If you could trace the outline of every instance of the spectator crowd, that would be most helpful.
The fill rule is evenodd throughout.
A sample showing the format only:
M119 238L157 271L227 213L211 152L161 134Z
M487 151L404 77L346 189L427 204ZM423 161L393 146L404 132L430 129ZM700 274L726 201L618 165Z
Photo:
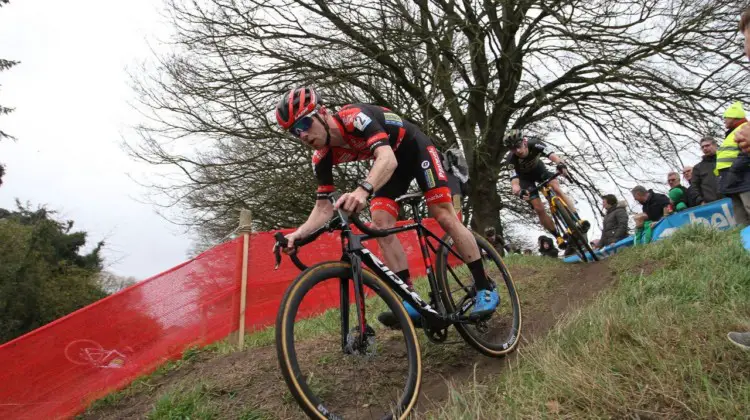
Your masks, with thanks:
M705 204L727 197L731 198L735 220L739 226L747 226L750 222L750 159L747 152L741 150L736 138L740 132L748 127L745 110L740 102L733 102L723 114L725 131L725 136L720 147L715 137L704 137L699 142L702 155L702 160L693 166L685 166L681 172L687 187L681 184L679 172L669 172L667 179L669 189L667 194L658 193L639 185L632 189L633 198L642 205L642 212L634 216L636 227L636 243L651 241L651 227L662 218L674 212Z
M636 243L647 243L651 240L652 228L659 220L675 212L702 205L727 197L731 198L736 223L741 226L750 225L750 158L748 154L748 141L750 137L750 129L744 108L740 102L734 102L723 113L725 132L721 146L716 138L709 136L701 138L698 142L702 156L699 162L684 167L681 172L673 171L668 173L666 195L637 184L631 191L634 200L642 205L641 212L634 215ZM613 194L602 195L603 221L600 238L591 241L592 248L599 249L615 243L629 236L629 220L626 200L620 200ZM506 245L501 236L497 235L494 228L488 228L484 234L501 253L532 253L529 249L522 250ZM538 253L543 256L558 257L559 252L552 237L542 235L538 239ZM566 249L565 255L572 253L574 249Z

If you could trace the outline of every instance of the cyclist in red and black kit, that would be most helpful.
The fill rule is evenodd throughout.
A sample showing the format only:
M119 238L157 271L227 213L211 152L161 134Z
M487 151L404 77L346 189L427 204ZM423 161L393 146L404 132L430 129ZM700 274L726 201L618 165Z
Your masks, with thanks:
M568 176L567 169L564 163L557 155L550 151L548 146L538 138L528 138L524 136L521 130L511 129L504 139L504 145L510 149L505 159L504 163L511 172L511 179L512 193L519 196L523 192L535 187L537 182L541 182L554 175L541 160L542 156L557 164L557 168L564 176ZM565 239L559 236L553 220L547 213L537 191L521 198L528 201L538 216L544 228L554 235L560 248L566 248ZM580 219L577 213L573 201L561 190L559 182L555 179L549 183L550 187L563 199L574 215L584 233L588 231L590 225L588 221Z
M454 209L446 171L442 166L439 153L430 139L415 125L386 108L368 104L353 104L345 106L335 113L325 107L313 88L301 87L289 91L276 106L276 118L281 127L315 149L313 160L314 171L318 181L317 201L307 221L286 237L290 242L307 236L331 218L336 207L348 212L362 211L371 195L370 210L375 228L384 229L395 226L399 209L394 199L406 193L412 180L416 180L425 197L430 214L454 240L459 254L467 261L477 289L477 297L472 316L483 317L493 313L499 302L498 294L491 288L482 264L478 247L472 234L459 220ZM343 194L333 206L327 198L334 191L333 166L341 163L371 159L375 160L367 176L354 191ZM395 235L378 239L386 264L404 281L411 285L406 256L401 243ZM378 317L386 326L397 327L394 314L387 312ZM418 320L420 314L407 303L403 302L412 319Z

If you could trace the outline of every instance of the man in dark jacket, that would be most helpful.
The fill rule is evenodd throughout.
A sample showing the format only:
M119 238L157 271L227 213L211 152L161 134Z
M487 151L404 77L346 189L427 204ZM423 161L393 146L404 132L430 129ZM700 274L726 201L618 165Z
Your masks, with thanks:
M687 193L688 207L694 207L702 204L699 200L699 195L698 191L696 187L692 182L693 172L693 166L688 166L683 167L683 177L688 184Z
M700 142L700 146L703 153L702 161L694 166L692 172L692 176L690 180L691 186L695 187L697 194L696 200L699 205L705 204L723 198L719 191L717 178L713 171L716 166L716 154L718 147L716 139L709 137L704 137Z
M638 185L631 190L634 199L642 205L643 213L635 216L642 216L641 218L654 222L658 221L667 214L665 209L670 205L670 199L666 195L658 193L654 193L653 190L647 190L645 187Z
M601 236L596 247L601 248L614 243L628 236L628 216L625 208L627 205L625 201L619 203L616 197L611 194L603 196L603 206L606 212L603 222L603 227Z
M651 190L646 190L644 186L638 185L631 190L634 199L639 202L642 206L643 213L637 214L634 217L636 228L635 238L637 243L647 243L651 241L651 225L667 215L668 215L671 202L669 198L663 194L655 193Z

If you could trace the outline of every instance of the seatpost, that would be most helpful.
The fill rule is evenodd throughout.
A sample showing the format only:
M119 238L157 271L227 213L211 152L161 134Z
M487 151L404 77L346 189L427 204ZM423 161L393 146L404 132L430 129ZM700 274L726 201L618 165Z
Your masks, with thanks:
M412 210L413 218L416 223L421 224L421 220L422 220L421 216L418 210L418 203L412 203L411 206Z

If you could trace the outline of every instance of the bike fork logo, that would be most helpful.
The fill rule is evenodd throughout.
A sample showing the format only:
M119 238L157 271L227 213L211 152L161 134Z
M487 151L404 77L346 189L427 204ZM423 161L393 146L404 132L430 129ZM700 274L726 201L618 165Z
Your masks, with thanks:
M372 260L380 269L384 271L389 278L398 284L400 288L410 295L422 308L434 314L438 314L428 303L424 302L418 294L414 291L402 280L394 273L382 262L370 252L366 249L361 250L370 256Z

